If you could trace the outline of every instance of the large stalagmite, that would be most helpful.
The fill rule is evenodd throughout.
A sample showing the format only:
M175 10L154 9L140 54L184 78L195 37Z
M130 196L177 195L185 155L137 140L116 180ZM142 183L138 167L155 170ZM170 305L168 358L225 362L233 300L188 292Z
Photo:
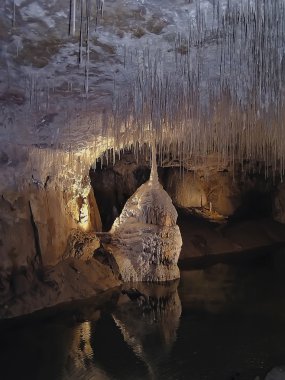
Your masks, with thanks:
M182 242L181 236L179 228L176 224L177 218L177 213L175 208L172 203L171 199L159 182L157 172L156 161L154 151L153 154L152 169L149 181L142 185L125 204L121 214L115 221L112 227L111 232L112 242L108 248L111 250L116 262L123 281L164 281L176 279L180 277L179 270L177 264L181 248Z

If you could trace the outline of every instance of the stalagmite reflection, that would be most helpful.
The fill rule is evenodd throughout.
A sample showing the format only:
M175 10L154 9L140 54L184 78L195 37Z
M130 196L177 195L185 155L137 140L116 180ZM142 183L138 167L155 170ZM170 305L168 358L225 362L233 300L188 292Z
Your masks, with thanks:
M89 321L87 321L82 323L73 330L71 341L67 355L66 361L64 369L64 374L63 379L74 380L85 380L90 379L107 380L108 378L104 371L96 366L93 361L94 357L94 353L91 344L91 337L93 332L94 334L92 323ZM96 320L101 316L99 311L92 317Z
M180 300L177 289L179 281L174 281L170 283L158 284L149 284L139 283L135 284L135 288L127 289L122 292L126 293L121 298L115 312L112 314L115 322L122 334L126 343L131 347L136 356L146 364L150 377L155 379L155 368L157 368L157 364L166 360L176 339L176 333L179 326L180 317L182 309Z
M104 380L116 378L121 379L132 379L128 376L133 372L134 378L157 379L158 371L170 358L171 351L176 339L176 334L179 326L182 309L177 288L180 280L158 284L136 283L131 285L125 284L117 304L115 308L111 314L98 311L92 315L89 321L80 323L70 329L68 344L63 360L63 374L59 379L66 380L84 380L89 379ZM130 362L128 368L121 365L126 356ZM138 358L135 362L134 355Z
M75 367L80 368L89 361L91 361L93 357L93 351L90 343L91 329L90 322L84 322L75 330L70 352L70 356L72 356L73 364L74 362ZM77 347L81 347L80 351Z

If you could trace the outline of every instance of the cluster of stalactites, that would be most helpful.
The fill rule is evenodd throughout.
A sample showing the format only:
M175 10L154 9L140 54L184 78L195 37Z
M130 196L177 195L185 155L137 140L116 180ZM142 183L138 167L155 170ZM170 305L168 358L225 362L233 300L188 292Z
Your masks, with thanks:
M90 33L92 21L96 29L99 17L103 15L104 0L70 0L70 18L69 31L71 35L75 36L78 29L79 37L79 51L78 64L85 64L85 91L87 95L89 91L89 82L90 60ZM84 63L83 60L83 56L85 56Z
M202 8L197 0L196 15L189 22L189 29L186 33L177 35L172 51L166 52L149 46L142 51L131 51L125 54L125 67L137 65L124 96L119 88L115 94L111 126L117 127L118 145L128 143L131 132L134 141L147 141L149 132L154 130L161 147L161 157L174 157L182 162L203 158L215 154L221 163L249 160L264 161L267 176L270 170L284 174L285 130L283 121L285 117L284 96L285 64L285 4L283 0L244 0L242 1L213 1L211 10Z
M285 0L242 0L236 1L214 0L205 9L200 5L205 2L195 0L196 10L189 19L188 29L178 33L171 49L166 49L150 44L142 50L123 48L124 68L127 74L122 84L119 77L114 79L113 107L110 112L106 111L100 121L92 104L83 108L89 114L85 121L92 137L86 136L86 141L99 134L110 144L106 147L116 152L132 146L136 152L144 149L145 144L150 144L154 134L158 145L159 165L165 162L194 169L214 155L218 167L248 160L263 162L266 176L273 172L283 175L285 168L285 112L284 91L285 69ZM89 38L90 22L96 21L103 9L103 0L71 0L70 31L79 34L80 42L79 62L84 56L85 72L85 92L89 93ZM38 105L37 94L44 93L42 86L32 77L27 79L27 91L30 95L30 103ZM79 110L73 105L73 110L66 110L68 123L72 124L71 131L75 131L74 121ZM63 136L66 144L72 146L73 136ZM47 111L50 99L48 87L47 92ZM82 127L79 119L78 130Z

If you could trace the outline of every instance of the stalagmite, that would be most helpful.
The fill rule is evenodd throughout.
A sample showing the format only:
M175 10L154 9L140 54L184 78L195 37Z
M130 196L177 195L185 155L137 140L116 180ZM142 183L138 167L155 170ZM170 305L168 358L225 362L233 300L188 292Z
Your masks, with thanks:
M177 217L177 213L168 194L163 189L159 182L158 177L156 163L156 153L153 145L152 158L152 167L150 179L138 189L126 203L121 214L115 221L110 232L112 241L108 248L113 254L123 281L150 281L154 282L172 280L180 277L177 264L182 244L181 236L179 228L176 224Z

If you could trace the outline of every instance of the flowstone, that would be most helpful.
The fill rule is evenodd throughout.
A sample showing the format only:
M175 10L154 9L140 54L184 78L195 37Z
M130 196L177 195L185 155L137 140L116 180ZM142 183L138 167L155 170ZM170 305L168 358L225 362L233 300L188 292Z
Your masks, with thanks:
M152 169L149 181L139 187L137 191L129 198L124 207L121 214L115 221L110 231L111 237L111 243L108 247L111 251L116 261L123 281L127 282L132 281L150 281L155 282L173 280L179 278L180 275L177 263L181 251L182 241L180 231L176 223L177 219L177 212L172 203L171 199L159 182L157 172L156 162L154 157L152 165Z

